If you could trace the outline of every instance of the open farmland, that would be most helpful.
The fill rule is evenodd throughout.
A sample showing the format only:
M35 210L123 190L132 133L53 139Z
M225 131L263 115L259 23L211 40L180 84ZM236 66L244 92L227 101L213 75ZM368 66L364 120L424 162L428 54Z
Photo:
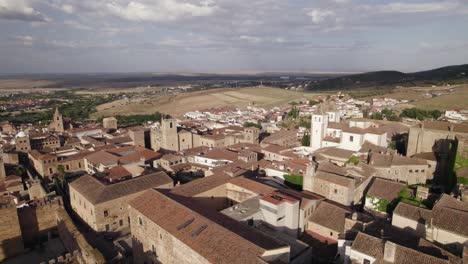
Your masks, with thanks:
M426 109L452 110L455 109L468 109L468 85L462 85L455 88L453 92L422 100L419 100L413 103L419 108Z
M290 91L276 88L260 87L253 88L231 89L221 89L207 90L166 96L154 97L149 97L145 99L136 101L131 100L125 104L118 103L113 107L106 107L98 106L98 112L93 114L95 118L104 116L115 115L151 114L157 111L170 114L174 116L182 116L185 112L205 109L215 107L229 106L244 107L252 104L259 107L269 108L275 106L284 104L296 100L314 98L317 94Z

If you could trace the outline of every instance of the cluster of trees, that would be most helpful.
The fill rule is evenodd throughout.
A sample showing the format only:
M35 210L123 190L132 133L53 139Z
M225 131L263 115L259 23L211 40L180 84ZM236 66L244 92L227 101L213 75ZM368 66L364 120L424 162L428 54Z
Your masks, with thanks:
M415 108L406 108L408 109L404 109L400 115L400 117L404 117L416 119L421 120L433 118L431 119L438 119L442 114L442 112L438 110L426 110Z
M143 123L151 121L161 121L161 119L166 118L164 119L171 118L171 116L170 115L161 113L159 112L155 112L154 114L142 115L119 115L115 116L118 122L119 126L133 126L140 125Z
M301 144L302 146L306 146L309 147L310 145L310 135L307 133L305 133L301 140Z
M252 122L246 122L242 125L245 127L256 127L260 129L262 129L262 126L260 124Z
M299 115L299 109L296 108L298 107L294 107L289 111L288 116L289 117L290 117L294 119L296 119Z
M396 112L391 109L384 108L381 112L377 112L370 115L370 118L373 119L382 120L385 118L390 121L400 121L401 119L396 113Z

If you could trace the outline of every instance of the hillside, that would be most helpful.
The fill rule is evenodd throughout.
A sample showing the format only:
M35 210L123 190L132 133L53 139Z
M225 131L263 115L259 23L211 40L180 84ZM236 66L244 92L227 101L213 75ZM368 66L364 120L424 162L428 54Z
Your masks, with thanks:
M430 85L439 85L449 83L460 83L468 81L468 64L463 65L449 66L426 71L410 73L406 73L395 71L380 71L357 74L315 81L308 86L307 90L350 90L362 88L392 88L396 86L407 86Z

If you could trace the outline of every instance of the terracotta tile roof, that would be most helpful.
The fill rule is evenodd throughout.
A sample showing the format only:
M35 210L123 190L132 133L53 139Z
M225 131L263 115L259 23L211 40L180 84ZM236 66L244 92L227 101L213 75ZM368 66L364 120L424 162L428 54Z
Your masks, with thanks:
M360 150L358 152L362 153L366 153L370 151L371 151L374 153L383 153L387 152L387 148L383 147L373 144L366 140L362 145Z
M328 122L328 128L335 129L339 129L341 130L346 128L349 126L345 123L339 122Z
M325 201L322 201L318 206L313 212L309 218L309 221L330 229L340 233L344 233L345 220L346 216L352 213L352 211L348 209L343 208Z
M400 166L421 165L427 165L427 161L422 159L403 156L390 154L386 154L372 153L369 165L374 166L381 167Z
M158 187L162 185L168 184L173 182L169 176L163 172L158 172L156 173L142 176L113 184L106 184L100 181L93 176L87 175L81 177L70 184L70 187L75 189L79 193L86 199L93 204L97 204L112 200L132 194L143 191L149 188Z
M231 151L223 149L215 148L212 149L206 152L202 155L201 156L205 158L217 160L227 160L234 161L238 159L238 153Z
M463 133L468 133L468 125L464 124L457 124L448 122L434 121L432 122L425 122L423 123L424 129L430 129L444 131L449 131L451 125L452 127L453 125L453 130L454 132ZM417 126L421 127L421 123Z
M227 183L232 178L228 175L224 174L214 174L214 175L194 180L188 183L174 187L170 192L178 195L188 197L192 197L212 189Z
M435 153L436 152L421 152L423 153L418 153L412 156L412 158L424 159L425 160L437 161L437 157Z
M47 160L51 159L56 158L56 156L43 152L36 150L30 150L29 153L34 159L41 160Z
M175 200L173 195L168 194L167 196L155 189L147 191L137 198L130 202L130 206L145 216L183 243L212 263L265 263L259 258L268 250L286 247L286 245L278 242L272 238L267 244L263 243L258 237L262 237L266 238L266 235L262 235L257 231L249 226L240 224L223 216L217 212L212 213L217 215L213 217L207 217L179 200ZM255 241L247 239L242 235L249 233L257 237ZM231 223L226 225L224 221ZM235 226L236 230L232 230Z
M459 201L453 197L444 193L439 200L434 206L432 211L433 221L433 225L451 232L457 234L468 237L468 226L467 222L468 216L468 202Z
M388 180L377 178L376 177L370 188L367 194L373 197L379 198L380 199L384 199L390 202L391 201L398 197L399 192L405 187L405 184L400 183Z
M432 216L432 214L431 210L426 209L422 208L402 202L399 202L393 213L394 214L410 219L414 221L424 221L425 223L429 223Z
M340 143L341 139L339 137L335 137L327 136L323 138L323 141L338 143Z
M328 147L317 150L313 153L316 154L322 154L328 156L336 157L344 159L348 159L356 152L352 151L343 149L335 147Z
M391 243L388 241L386 242L381 239L359 232L351 246L352 250L354 250L364 254L376 258L376 264L387 264L387 262L383 260L384 253L385 243ZM425 254L416 250L409 248L403 246L395 243L395 257L394 264L406 264L410 259L412 264L450 264L449 260L445 259L441 259L430 255Z
M132 177L132 175L128 170L121 166L117 166L109 169L106 169L104 172L105 176L106 174L105 178L112 181L117 181L123 178L130 177Z
M276 189L267 185L248 179L244 177L235 177L229 181L230 184L234 184L235 185L253 192L261 196L272 192L276 190Z

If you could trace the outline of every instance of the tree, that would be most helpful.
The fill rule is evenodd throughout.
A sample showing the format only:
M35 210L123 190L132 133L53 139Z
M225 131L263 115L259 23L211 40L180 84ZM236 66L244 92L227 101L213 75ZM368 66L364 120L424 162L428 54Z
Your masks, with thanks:
M310 137L308 133L305 133L303 137L302 136L301 145L304 146L308 146L306 147L310 146Z
M262 126L260 124L252 122L246 122L242 125L245 127L256 127L260 129L262 129Z
M309 106L313 106L319 104L320 104L320 102L315 100L309 100Z

